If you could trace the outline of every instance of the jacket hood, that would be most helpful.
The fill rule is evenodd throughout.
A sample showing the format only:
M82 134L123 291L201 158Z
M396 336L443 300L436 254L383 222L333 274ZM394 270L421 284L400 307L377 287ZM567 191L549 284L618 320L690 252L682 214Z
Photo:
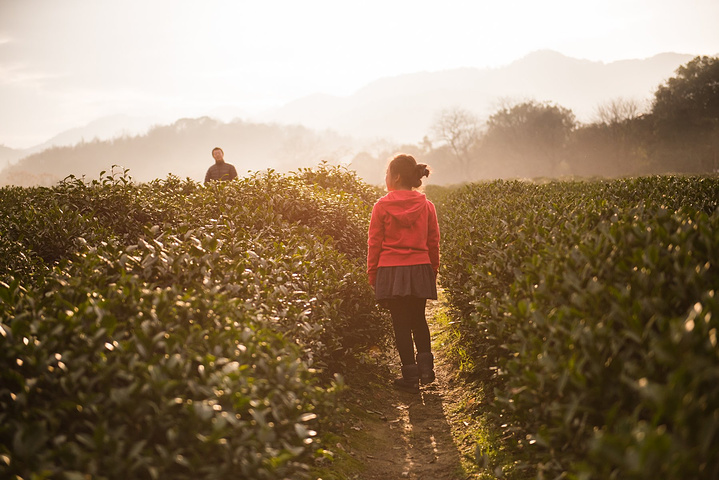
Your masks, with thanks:
M427 200L425 195L416 191L400 190L390 192L379 200L388 214L394 218L403 226L410 226L426 211L427 205Z

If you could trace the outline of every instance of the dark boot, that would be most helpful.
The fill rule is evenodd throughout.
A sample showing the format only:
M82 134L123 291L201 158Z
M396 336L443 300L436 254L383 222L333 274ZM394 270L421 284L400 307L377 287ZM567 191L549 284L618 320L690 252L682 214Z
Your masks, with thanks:
M436 378L434 370L433 354L429 352L423 352L416 355L418 367L420 380L423 384L427 384L433 382Z
M411 364L401 367L402 377L398 378L394 380L394 386L399 389L405 391L412 393L419 393L419 376L417 364Z

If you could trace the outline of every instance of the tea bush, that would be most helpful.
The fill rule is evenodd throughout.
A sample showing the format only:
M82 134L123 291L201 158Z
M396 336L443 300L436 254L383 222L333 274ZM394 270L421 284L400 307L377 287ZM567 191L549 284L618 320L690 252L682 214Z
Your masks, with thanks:
M76 251L78 238L82 238L93 245L112 237L128 243L134 241L142 234L144 225L157 223L161 217L148 194L142 186L131 183L126 171L103 176L107 172L101 172L100 179L89 182L70 176L52 188L42 187L31 188L7 187L0 189L0 211L3 215L0 224L1 241L0 252L9 252L0 256L0 275L15 274L27 279L44 272L55 264L66 259ZM18 250L19 255L13 255L14 249Z
M543 185L503 182L467 186L452 196L444 207L442 280L458 320L457 326L476 359L477 371L496 371L494 412L527 454L537 473L545 478L714 478L719 476L719 374L716 341L718 314L715 290L719 282L719 235L719 180L712 178L654 177L589 183L559 182Z
M0 296L0 476L30 478L236 478L259 479L301 478L321 445L315 434L335 412L339 384L333 377L356 351L372 345L388 333L364 274L364 246L372 199L351 192L370 191L346 171L326 167L284 175L262 171L243 179L205 186L173 177L144 184L133 184L125 173L92 182L70 178L50 189L0 189L0 249L15 256L2 258Z

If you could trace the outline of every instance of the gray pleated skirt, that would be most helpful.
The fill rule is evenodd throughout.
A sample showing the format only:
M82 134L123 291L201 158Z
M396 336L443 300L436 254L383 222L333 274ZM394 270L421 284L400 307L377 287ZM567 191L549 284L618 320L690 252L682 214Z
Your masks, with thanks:
M437 299L437 290L434 272L430 264L423 264L421 265L378 267L375 288L375 294L378 301L401 297L411 296L420 298L431 299Z

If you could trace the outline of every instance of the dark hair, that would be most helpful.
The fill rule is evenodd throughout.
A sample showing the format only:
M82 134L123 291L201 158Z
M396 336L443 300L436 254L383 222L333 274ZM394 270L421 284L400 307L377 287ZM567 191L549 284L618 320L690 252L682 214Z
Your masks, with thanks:
M217 147L213 148L213 149L211 153L215 154L214 153L214 151L219 150L224 154L224 150L223 152L222 148L218 147Z
M426 164L418 164L413 156L406 154L396 154L389 164L389 171L392 176L399 174L401 184L406 187L411 188L419 188L422 184L422 177L429 177L430 171Z

